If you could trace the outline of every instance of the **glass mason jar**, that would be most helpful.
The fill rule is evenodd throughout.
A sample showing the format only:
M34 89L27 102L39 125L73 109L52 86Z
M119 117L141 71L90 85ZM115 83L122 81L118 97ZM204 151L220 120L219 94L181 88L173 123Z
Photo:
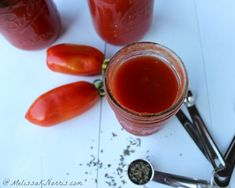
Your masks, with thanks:
M146 42L137 42L129 45L123 48L119 51L111 58L109 63L104 74L104 82L107 100L114 112L119 122L125 130L135 135L143 136L152 134L158 131L165 124L168 119L177 113L183 103L188 91L188 79L186 69L182 61L173 51L168 48L156 43ZM178 85L176 93L176 97L172 105L168 108L163 111L156 113L142 113L131 110L124 106L114 97L114 93L112 89L112 85L114 81L114 74L118 67L122 64L133 58L140 57L142 56L149 56L160 59L170 67L174 73L177 79Z
M96 31L102 39L109 43L116 45L120 45L127 44L131 42L135 42L142 38L146 33L150 27L152 20L153 12L154 0L89 0L89 6L93 21Z
M61 31L61 24L59 15L55 6L52 0L1 0L0 5L0 33L13 45L18 48L26 50L34 50L43 48L48 46L57 39Z

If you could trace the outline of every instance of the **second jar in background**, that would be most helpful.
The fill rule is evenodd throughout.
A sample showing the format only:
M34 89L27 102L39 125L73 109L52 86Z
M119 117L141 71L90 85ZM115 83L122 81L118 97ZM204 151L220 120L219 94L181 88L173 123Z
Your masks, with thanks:
M52 0L2 0L0 3L0 31L3 36L13 45L18 48L26 50L35 50L47 47L48 46L57 39L61 31L61 25L60 18L55 5Z
M100 36L103 39L107 42L116 45L122 45L139 40L145 35L148 30L150 26L152 21L154 0L89 0L89 5L93 21L96 31Z

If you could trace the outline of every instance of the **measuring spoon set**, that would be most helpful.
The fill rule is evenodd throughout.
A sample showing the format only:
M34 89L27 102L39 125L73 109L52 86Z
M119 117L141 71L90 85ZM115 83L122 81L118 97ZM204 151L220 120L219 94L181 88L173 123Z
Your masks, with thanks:
M235 163L235 134L227 150L223 156L208 130L195 104L195 98L190 89L184 103L186 107L192 120L192 122L181 109L176 115L176 116L192 139L206 158L210 162L213 167L213 173L211 181L204 180L185 177L166 173L155 170L151 164L147 160L138 159L134 161L129 165L128 170L128 176L130 180L134 183L138 185L144 185L150 181L154 181L160 183L174 187L181 188L228 188L233 171ZM144 180L140 179L147 176ZM138 177L140 180L142 181L138 181Z

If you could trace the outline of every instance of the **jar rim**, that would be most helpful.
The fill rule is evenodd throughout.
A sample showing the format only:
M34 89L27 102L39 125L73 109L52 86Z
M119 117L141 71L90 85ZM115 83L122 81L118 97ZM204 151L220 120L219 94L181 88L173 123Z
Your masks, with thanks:
M181 106L184 101L184 100L187 95L189 82L187 73L186 68L182 60L174 51L167 47L161 44L153 42L137 42L126 45L114 54L111 58L106 70L104 74L104 79L103 77L106 93L111 100L110 100L117 108L125 113L126 113L135 117L154 117L159 118L157 117L167 116L171 115L173 111L174 111L179 107ZM157 47L172 56L177 60L177 63L179 63L183 73L184 82L182 91L180 95L177 99L171 106L164 110L156 113L148 113L138 112L130 109L124 106L118 102L112 94L112 93L108 84L108 79L107 81L110 66L120 54L124 53L128 48L132 48L135 47L140 46L142 45L146 45L153 46Z

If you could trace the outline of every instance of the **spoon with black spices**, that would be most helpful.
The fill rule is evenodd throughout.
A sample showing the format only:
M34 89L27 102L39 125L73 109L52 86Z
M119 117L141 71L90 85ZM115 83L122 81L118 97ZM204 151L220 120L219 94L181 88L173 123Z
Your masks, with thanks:
M210 188L215 187L209 184L211 183L205 180L190 178L187 177L170 174L158 171L155 171L153 167L148 161L142 159L139 159L132 161L128 168L128 176L131 182L137 185L144 185L151 181L154 181L163 184L178 188Z

